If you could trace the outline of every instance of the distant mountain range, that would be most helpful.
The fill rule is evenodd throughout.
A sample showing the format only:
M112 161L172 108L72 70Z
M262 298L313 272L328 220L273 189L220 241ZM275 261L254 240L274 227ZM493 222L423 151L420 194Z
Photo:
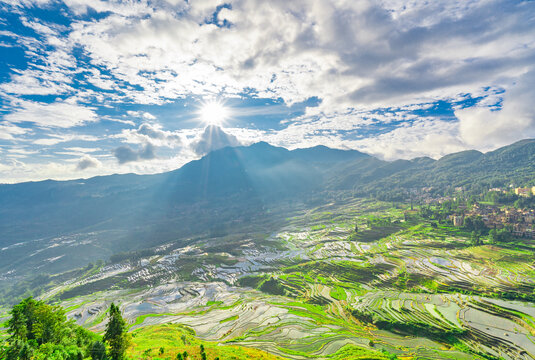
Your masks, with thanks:
M122 175L100 176L83 180L57 181L50 180L6 185L0 185L0 235L3 243L15 243L31 234L35 236L52 236L61 231L72 231L101 223L111 223L116 220L125 224L141 215L151 217L160 216L181 206L196 203L215 203L236 198L268 202L299 195L307 191L320 190L333 168L340 164L371 157L357 151L336 150L321 146L291 151L262 142L245 147L228 147L213 151L199 160L195 160L174 171L153 175Z
M463 186L469 191L515 183L521 185L535 184L535 140L524 140L485 154L474 150L447 155L437 161L426 157L409 160L385 161L357 151L332 149L322 146L291 151L262 142L248 146L228 147L216 150L171 172L153 175L122 175L100 176L85 180L28 182L0 186L0 247L10 247L1 255L3 259L11 249L20 249L15 253L38 251L32 256L43 261L53 256L27 244L43 241L54 247L57 242L68 244L73 234L93 234L97 238L78 261L85 262L103 255L144 247L197 233L221 222L264 212L271 203L301 201L310 197L322 197L328 191L348 191L357 196L388 196L402 198L408 189L433 187L440 193L457 186ZM9 270L15 264L11 260L0 263L0 272ZM80 241L75 235L73 242Z
M408 160L399 160L391 162L382 161L372 157L355 161L346 165L331 178L328 187L339 189L353 189L359 195L387 193L398 194L402 190L426 187L431 187L440 193L462 186L468 191L479 193L487 188L508 186L512 184L521 185L535 184L535 139L526 139L484 154L475 150L464 151L447 155L438 160L425 157Z

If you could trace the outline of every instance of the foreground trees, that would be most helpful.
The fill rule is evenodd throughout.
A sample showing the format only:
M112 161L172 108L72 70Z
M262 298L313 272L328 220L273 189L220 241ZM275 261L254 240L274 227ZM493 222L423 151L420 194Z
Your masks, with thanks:
M120 310L114 303L112 303L109 310L109 319L103 340L109 345L109 358L112 360L123 360L125 357L125 353L129 344L129 339L127 331L127 326L125 321L122 317Z
M125 352L129 345L129 336L127 332L127 326L118 307L112 303L109 310L109 321L107 325L104 340L109 346L107 353L105 343L100 341L100 336L89 331L78 325L72 320L67 320L64 310L58 306L52 306L29 297L13 307L10 312L11 318L6 324L9 336L6 342L0 345L0 359L5 360L81 360L89 358L96 360L125 360Z
M46 359L57 360L83 360L88 354L88 348L99 337L66 319L64 311L61 307L48 305L42 301L38 301L30 297L15 305L11 311L11 318L7 323L9 338L0 352L0 358L8 360L42 360Z

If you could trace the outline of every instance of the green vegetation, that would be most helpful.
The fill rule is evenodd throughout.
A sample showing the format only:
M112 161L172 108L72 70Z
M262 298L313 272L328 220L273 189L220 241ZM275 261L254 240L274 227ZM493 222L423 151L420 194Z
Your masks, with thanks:
M462 335L466 334L466 331L455 327L447 328L437 327L425 322L417 321L401 321L393 319L381 319L369 313L363 312L359 310L353 310L352 315L359 320L367 323L371 323L380 329L398 332L409 335L413 335L424 336L453 344L457 342Z
M7 331L9 336L0 353L0 358L8 360L39 360L43 359L56 360L80 360L90 356L95 344L99 337L66 319L64 311L59 306L51 306L30 297L15 305L10 312L11 317L7 323Z
M285 295L286 293L284 286L276 278L272 277L270 277L270 278L263 281L259 284L259 289L269 294L276 295Z
M237 320L239 317L239 315L236 315L229 317L225 319L220 320L220 323L224 323L230 321Z
M106 325L106 330L103 339L109 346L109 356L110 360L123 360L127 349L129 345L129 337L127 333L127 326L125 321L122 317L120 310L113 302L110 307L108 322Z
M388 203L372 199L339 198L288 217L277 231L250 237L240 234L232 237L228 228L222 238L198 237L185 248L169 243L148 251L130 252L115 258L119 262L93 267L77 272L77 277L43 294L47 301L61 301L71 316L92 330L105 333L103 340L96 334L79 349L85 358L146 359L275 359L276 355L288 358L363 359L421 358L454 359L493 358L489 353L519 355L531 342L514 342L535 335L535 324L530 303L535 301L533 259L535 240L514 237L513 227L493 228L486 225L487 217L479 215L488 205L480 204L478 196L459 193L457 198L428 204ZM463 222L454 224L452 216L463 216ZM128 323L114 304L119 301Z
M397 355L389 354L386 352L381 352L368 350L363 348L350 345L346 345L339 350L335 353L329 356L328 359L337 360L360 360L358 359L367 360L378 360L397 359Z
M160 358L179 359L181 355L183 359L202 359L203 352L208 360L214 360L219 357L221 359L244 359L267 360L275 360L280 358L260 350L232 345L221 346L216 343L200 340L194 336L191 330L180 325L172 324L159 325L147 327L136 330L132 333L132 345L128 351L128 357L135 359L156 359ZM164 350L163 356L158 353L162 347ZM183 355L187 352L187 356Z

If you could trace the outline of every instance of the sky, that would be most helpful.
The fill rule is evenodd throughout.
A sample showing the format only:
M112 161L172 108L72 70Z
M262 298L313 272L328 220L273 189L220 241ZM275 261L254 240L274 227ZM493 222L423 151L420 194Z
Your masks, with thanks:
M80 178L117 173L155 173L172 170L219 147L245 145L260 141L291 149L322 145L343 149L355 149L389 160L429 156L434 158L465 149L488 151L535 135L535 2L514 0L227 0L156 0L152 1L48 0L0 0L0 183ZM210 141L215 130L218 141Z

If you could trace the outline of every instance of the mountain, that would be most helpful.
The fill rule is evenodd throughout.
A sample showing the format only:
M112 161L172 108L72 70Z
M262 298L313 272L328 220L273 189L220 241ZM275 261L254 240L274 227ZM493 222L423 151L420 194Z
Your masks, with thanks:
M441 192L460 186L470 191L478 192L493 187L507 186L512 183L519 185L534 183L535 173L535 139L526 139L487 153L471 150L446 155L438 160L427 158L419 158L407 161L403 160L388 162L373 158L367 159L360 159L347 163L328 180L331 187L341 190L358 189L359 195L386 193L395 193L403 190L426 187L432 187Z
M0 262L0 280L2 272L42 267L43 271L63 271L97 259L105 258L117 252L141 249L177 239L184 239L205 231L214 231L233 221L258 216L268 217L266 209L272 204L290 199L298 199L310 192L319 191L330 169L340 163L370 156L354 151L337 150L321 147L291 151L261 142L250 146L228 147L213 151L200 159L193 161L174 171L153 175L137 175L133 174L102 176L84 180L32 182L0 186L0 249L5 248L0 255L7 260Z
M3 274L14 269L21 273L26 269L40 268L43 272L64 271L121 252L143 249L172 241L187 243L188 239L206 232L223 233L236 224L263 223L277 222L270 208L284 206L289 211L317 198L325 200L328 192L348 191L355 196L376 196L380 198L405 200L408 189L432 187L440 193L457 186L463 186L469 191L477 191L490 187L507 185L513 182L520 185L533 184L535 171L535 140L525 140L491 152L465 151L445 156L438 160L423 157L410 160L384 161L357 151L332 149L322 146L304 149L289 150L262 142L248 146L226 147L214 151L171 172L153 175L139 175L129 174L96 177L84 180L32 182L0 186L0 255L3 260L0 264L0 281ZM270 232L267 224L263 231Z

